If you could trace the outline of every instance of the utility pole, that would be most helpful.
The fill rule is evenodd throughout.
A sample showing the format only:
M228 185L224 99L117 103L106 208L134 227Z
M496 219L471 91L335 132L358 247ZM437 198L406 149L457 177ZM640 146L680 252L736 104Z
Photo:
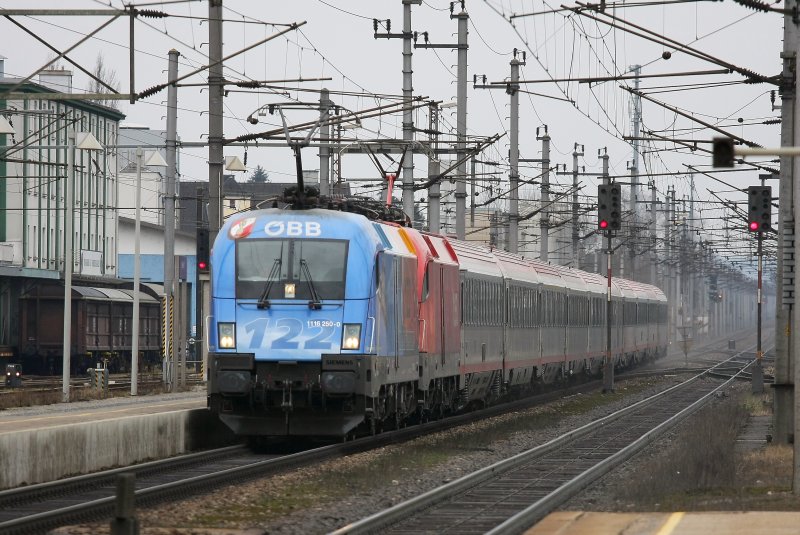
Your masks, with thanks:
M546 124L543 128L544 134L540 137L538 127L536 139L542 141L542 172L541 176L542 182L541 206L540 221L540 260L544 262L548 262L549 235L549 209L550 197L549 193L550 143L551 138L548 133Z
M674 184L671 189L671 195L670 200L672 229L670 232L671 237L670 242L670 254L673 264L671 281L672 295L670 302L674 303L673 308L672 325L677 326L678 322L677 311L682 305L679 301L678 292L679 276L679 264L678 260L681 260L678 254L678 242L677 231L675 227L677 224L677 212L676 193ZM674 338L675 329L669 332L670 339ZM677 309L675 305L679 305Z
M519 211L519 172L518 167L519 161L519 66L524 63L517 59L515 50L514 56L510 63L510 82L507 87L507 91L510 96L510 105L509 160L510 166L509 179L510 183L509 200L508 251L513 254L518 254L518 243L519 231L518 227Z
M638 94L640 83L640 77L641 65L634 65L628 68L634 75L634 87L637 92L631 95L632 113L632 129L633 133L632 148L632 162L630 168L631 181L630 196L630 211L631 215L628 228L628 261L626 267L626 275L632 280L637 280L636 267L636 241L634 234L638 232L638 212L637 214L639 195L639 144L641 121L641 98Z
M331 154L331 168L330 175L332 179L331 181L333 185L331 192L336 191L336 184L341 183L341 157L342 143L341 143L343 128L341 122L336 121L336 125L333 129L333 134L335 138L333 143L334 149ZM338 118L340 110L338 106L334 106L334 113Z
M173 345L172 343L174 326L172 322L173 299L174 295L175 263L174 245L175 233L175 200L176 194L177 106L177 86L174 82L168 86L167 107L166 160L167 165L164 198L165 215L164 220L164 303L167 319L164 323L164 339L165 357L162 368L162 382L172 390L175 386ZM178 59L180 54L177 50L173 49L168 52L168 82L178 79Z
M209 73L208 78L209 94L209 240L212 245L222 224L221 209L222 186L224 162L223 145L223 99L224 85L222 57L223 50L222 31L223 9L222 11L223 0L209 0Z
M321 195L325 196L329 194L330 190L330 141L331 137L330 110L331 102L329 96L329 89L323 88L320 93L320 123L322 127L321 135L323 139L319 154L320 162L319 190Z
M410 147L414 137L412 103L413 83L412 54L411 4L419 5L422 0L402 0L403 8L403 91L404 104L403 119L403 138L406 150L411 151L403 161L402 196L403 210L409 217L413 217L414 211L414 174L413 151Z
M572 264L575 269L580 269L579 252L579 214L578 191L578 158L584 155L584 145L577 143L574 144L573 159L573 184L572 207Z
M686 235L688 235L688 242L683 245L688 248L687 252L688 260L686 267L688 270L687 276L689 281L689 294L690 314L689 318L691 323L692 340L696 340L696 323L695 318L696 314L695 299L695 281L697 270L694 266L695 257L694 256L695 231L694 224L694 194L695 190L694 183L694 173L690 173L689 212L685 227Z
M475 226L475 222L476 186L476 157L474 154L470 159L470 165L471 169L470 173L471 177L470 198L471 199L470 206L470 225L473 229Z
M140 315L140 282L141 266L140 243L141 209L141 170L143 162L143 151L141 147L137 147L136 152L136 162L137 168L135 198L134 263L133 308L131 336L132 334L131 359L131 388L130 395L134 396L138 395L138 369L139 347Z
M778 252L776 295L782 299L776 309L774 383L774 439L777 444L789 444L799 435L795 433L794 399L795 369L794 360L796 353L793 331L793 317L795 273L795 221L794 180L798 158L780 157ZM784 18L783 50L781 54L783 66L780 85L781 137L781 147L795 146L795 100L798 96L796 75L797 51L800 46L800 32L792 19L791 11L797 8L798 0L787 0L784 7L789 10ZM794 489L800 489L800 463L797 459L800 451L795 449Z
M688 253L687 234L688 222L685 216L687 212L686 207L686 197L682 197L682 214L684 214L681 231L681 238L679 244L679 255L681 259L680 266L680 284L681 324L683 339L686 340L690 337L691 332L686 324L686 320L688 304L687 288L688 268L689 257ZM688 354L686 364L688 365Z
M438 103L434 101L429 106L429 136L430 150L428 166L428 178L431 179L440 174L440 164L437 154L438 144L439 110ZM440 184L438 181L428 188L428 221L429 231L436 234L440 233Z
M543 160L535 159L519 159L519 67L526 65L526 53L521 51L522 59L518 59L518 50L514 48L512 60L510 62L510 75L509 80L505 85L506 92L510 97L509 150L509 209L506 246L507 251L519 255L519 162L538 162ZM473 89L495 89L503 87L497 84L481 85L476 84L478 76L473 77ZM473 172L473 206L474 204L474 170ZM484 82L487 76L482 76ZM474 212L472 219L474 225Z
M455 196L456 200L456 231L457 239L465 240L465 226L466 206L465 202L466 192L466 142L467 120L467 62L468 40L468 25L469 17L465 9L464 0L461 4L461 11L455 15L451 13L451 18L458 19L458 33L457 92L457 157L461 163L458 166Z
M414 177L413 172L414 168L412 144L414 136L412 101L413 97L412 41L413 37L411 21L411 5L421 5L422 0L401 0L403 7L403 31L399 34L390 32L390 20L386 21L387 32L378 34L378 20L373 18L374 38L384 38L388 39L399 38L403 40L403 87L402 91L403 97L403 138L406 149L410 153L403 159L402 174L402 195L403 211L412 218L414 213Z
M223 0L209 0L209 72L208 76L209 104L209 201L208 210L209 232L209 247L212 247L218 232L222 225L222 217L221 213L224 159L223 146L223 104L224 88L223 65L222 61L223 55ZM208 314L210 305L210 282L201 281L201 291L204 314ZM204 335L207 341L210 333L204 331ZM208 347L206 342L202 347ZM174 373L172 378L174 386ZM197 319L202 322L202 317Z
M666 295L668 304L667 323L667 331L668 337L671 341L674 324L672 312L674 308L675 301L673 295L673 281L672 277L673 273L672 266L673 261L671 248L672 234L672 226L673 228L670 197L672 185L668 185L664 201L665 209L664 234L664 244L665 252L663 262L664 266L663 271L663 275L666 286Z
M651 196L650 241L650 257L651 261L650 278L650 284L656 286L658 285L657 267L658 263L658 258L656 250L657 246L657 191L655 183L655 180L651 180L649 185Z

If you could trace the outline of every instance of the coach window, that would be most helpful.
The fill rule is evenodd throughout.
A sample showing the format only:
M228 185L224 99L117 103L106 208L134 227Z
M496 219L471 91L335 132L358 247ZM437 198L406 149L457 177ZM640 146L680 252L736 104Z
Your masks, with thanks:
M549 293L550 292L546 291L541 294L542 303L540 308L542 324L543 326L548 327L550 324L550 312Z
M462 280L460 284L461 294L462 298L461 299L461 307L460 311L461 315L461 325L467 324L468 321L466 315L466 307L468 304L468 293L464 290L468 288L466 288L465 281Z
M490 310L489 285L486 281L482 281L482 296L483 296L481 309L482 315L482 324L487 325L490 323L489 318Z
M496 285L492 283L488 283L488 287L490 298L490 303L488 309L490 317L490 325L496 325Z
M479 325L485 325L486 311L486 302L485 281L479 281L479 293L480 299L478 312L479 314Z
M470 322L472 325L476 325L479 323L477 310L480 297L478 294L479 288L476 280L469 280L470 291L469 295L470 301L470 306L469 310L470 316Z
M461 283L461 320L462 326L469 323L468 313L469 299L469 290L468 281L462 280Z
M429 293L429 275L432 262L429 262L427 265L423 280L421 301L424 302L427 300Z
M553 298L553 293L548 290L545 294L544 313L545 311L545 325L549 327L553 326L554 322L555 305Z
M490 283L483 281L483 289L484 297L482 310L483 312L483 325L491 325L491 301L492 303L491 294L491 287Z
M500 318L501 314L500 303L500 290L499 284L495 283L493 286L493 298L494 325L498 325L501 323Z
M485 294L484 281L477 281L478 289L478 297L479 297L476 310L478 319L478 325L485 325L485 307L486 303Z
M485 281L480 281L480 285L481 291L480 293L481 297L480 307L481 325L487 325L487 286Z

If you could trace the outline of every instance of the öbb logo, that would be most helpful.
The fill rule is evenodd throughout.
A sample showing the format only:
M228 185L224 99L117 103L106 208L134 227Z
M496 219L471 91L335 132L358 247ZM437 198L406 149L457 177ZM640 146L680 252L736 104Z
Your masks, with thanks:
M313 237L320 236L321 232L321 227L319 222L307 221L309 222L293 221L273 221L266 224L264 232L268 236L306 236Z

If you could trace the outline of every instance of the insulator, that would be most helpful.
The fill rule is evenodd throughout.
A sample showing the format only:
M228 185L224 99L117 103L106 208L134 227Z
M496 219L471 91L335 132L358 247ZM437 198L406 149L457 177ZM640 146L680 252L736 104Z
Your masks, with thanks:
M746 7L753 9L757 11L767 12L771 11L771 6L767 4L760 2L756 0L736 0L734 1Z
M159 92L165 88L167 84L159 84L161 85L154 86L143 91L139 93L137 98L140 99L147 98Z
M161 11L142 9L136 9L135 14L142 17L151 18L165 18L169 16L167 13Z

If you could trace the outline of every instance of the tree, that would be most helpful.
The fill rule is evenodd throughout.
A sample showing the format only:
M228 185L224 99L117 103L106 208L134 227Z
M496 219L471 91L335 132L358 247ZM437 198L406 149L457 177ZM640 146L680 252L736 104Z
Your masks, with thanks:
M120 87L115 70L107 68L105 66L103 54L99 52L93 72L94 76L105 82L109 86L118 91ZM97 80L93 79L90 81L89 92L94 93L111 93L108 88ZM119 104L117 100L109 99L99 99L94 101L102 105L118 109Z
M259 165L258 165L249 179L249 182L254 183L265 183L269 181L269 174Z

